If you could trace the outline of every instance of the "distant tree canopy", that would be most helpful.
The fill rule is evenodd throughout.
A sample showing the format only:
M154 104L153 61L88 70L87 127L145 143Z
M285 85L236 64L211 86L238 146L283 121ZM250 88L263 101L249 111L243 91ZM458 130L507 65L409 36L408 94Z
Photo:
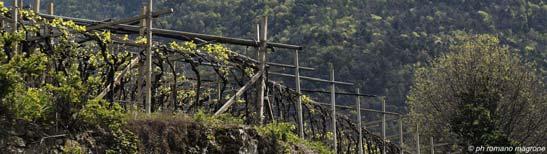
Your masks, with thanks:
M466 147L470 145L477 146L496 145L500 146L521 145L531 146L544 144L547 136L547 97L545 93L545 86L537 72L536 66L525 61L509 47L502 45L497 37L490 35L479 35L475 36L463 35L458 35L454 37L455 44L448 48L448 53L432 61L430 65L418 67L415 73L414 81L407 99L409 104L411 117L422 127L421 133L454 144L458 144Z

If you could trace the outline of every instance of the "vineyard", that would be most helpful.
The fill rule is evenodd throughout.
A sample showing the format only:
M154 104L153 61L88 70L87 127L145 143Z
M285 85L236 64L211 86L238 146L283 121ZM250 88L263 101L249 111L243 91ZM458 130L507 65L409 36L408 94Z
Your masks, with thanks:
M1 74L2 87L7 86L8 91L2 91L0 96L5 95L17 105L3 104L2 111L16 113L8 117L54 124L53 129L79 129L82 122L89 125L111 120L107 127L115 131L120 127L112 116L124 113L183 113L191 115L204 112L215 116L226 115L243 118L245 125L264 125L270 123L291 123L299 127L293 130L300 136L313 141L321 141L329 145L338 152L355 153L360 149L370 153L384 152L391 153L399 153L400 147L384 139L367 131L354 117L360 116L361 108L336 105L336 94L355 96L358 105L360 97L381 97L356 93L335 93L336 86L353 86L353 83L335 81L332 73L330 79L322 79L298 75L301 70L314 70L314 68L298 66L298 52L302 51L303 47L267 41L267 17L257 26L258 36L256 40L233 38L171 30L152 28L150 22L154 19L173 12L173 8L155 12L145 8L142 15L129 18L102 21L56 16L52 4L49 13L38 13L39 9L31 10L17 8L12 10L2 6L2 40L3 50L0 54L1 68L7 70L7 74ZM329 83L332 91L306 90L310 92L331 93L331 103L322 103L303 94L300 88L300 79ZM293 65L266 62L266 55L287 52L296 54ZM297 84L295 89L270 79L272 75L291 77ZM294 69L296 74L273 73L276 68ZM363 109L384 114L401 116L397 113ZM257 56L253 58L241 54L255 51ZM13 91L21 93L13 96Z

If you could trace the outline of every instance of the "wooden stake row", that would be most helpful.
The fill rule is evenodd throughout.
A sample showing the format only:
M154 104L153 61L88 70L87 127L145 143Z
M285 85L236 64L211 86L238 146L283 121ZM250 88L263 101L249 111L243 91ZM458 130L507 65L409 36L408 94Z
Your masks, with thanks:
M153 4L153 0L149 0L148 5L144 11L143 15L111 22L103 22L85 19L73 18L57 16L53 16L53 3L50 3L49 10L49 15L39 13L40 9L40 0L35 0L33 10L42 16L48 18L62 18L90 25L95 24L99 24L94 26L89 27L89 30L108 29L115 31L138 33L142 35L145 31L147 35L146 61L144 72L146 73L145 77L146 85L145 92L146 112L151 113L152 63L152 51L153 36L158 36L186 40L194 40L242 45L258 47L258 56L257 61L260 65L258 74L252 77L250 81L241 88L215 115L222 113L233 103L235 98L239 97L237 94L241 95L251 84L260 79L257 89L259 123L263 123L264 119L264 106L266 82L266 76L269 74L294 77L296 82L296 93L301 94L300 80L303 79L321 82L325 82L330 84L331 103L330 104L332 111L332 126L334 151L338 152L336 120L336 107L342 107L336 104L336 94L345 94L336 92L336 84L352 86L356 84L346 82L336 81L334 78L334 67L329 63L329 80L300 76L300 69L309 70L314 70L313 68L301 67L299 64L298 54L302 47L298 46L285 44L268 42L267 37L267 17L263 18L258 35L257 42L250 40L186 32L152 28L153 18L162 14L172 13L173 9L165 11L152 12ZM363 127L361 117L361 111L368 111L382 113L382 139L385 146L386 136L385 137L386 118L386 114L390 114L399 115L400 144L402 149L403 144L402 123L402 116L397 113L387 112L385 109L385 96L382 100L382 111L367 109L361 109L360 104L360 96L377 97L372 95L366 95L360 94L359 89L356 89L356 93L351 95L356 96L356 109L358 113L358 122L359 128ZM291 49L295 50L294 65L271 63L267 63L267 49L272 47ZM302 110L302 101L300 95L297 100L298 124L298 134L304 138L304 132ZM271 72L266 71L267 65L295 68L295 75ZM14 32L17 30L18 18L18 13L17 9L22 5L22 1L18 0L14 0L15 11L13 11L14 21L12 28ZM362 133L360 128L359 130L359 153L363 153L362 140ZM143 26L124 25L127 23L134 22L141 19ZM418 153L419 151L419 133L417 138ZM383 147L382 153L387 153L384 145ZM176 91L176 85L173 90Z

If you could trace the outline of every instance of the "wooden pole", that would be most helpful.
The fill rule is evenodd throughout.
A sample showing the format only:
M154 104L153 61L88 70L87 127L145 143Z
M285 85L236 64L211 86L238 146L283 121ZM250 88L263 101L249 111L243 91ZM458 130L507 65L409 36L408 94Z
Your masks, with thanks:
M260 24L256 24L256 40L259 41L260 41L260 37L261 39L260 34L261 29ZM260 56L260 52L257 52L257 56L256 58L258 61ZM260 47L260 46L261 45L257 46Z
M419 124L417 121L416 126L416 146L417 152L418 154L422 153L420 151L420 133L419 128Z
M58 109L56 108L55 111L55 131L58 132L58 119L59 115L57 111ZM50 15L54 15L54 3L50 2L49 5L48 10L48 14ZM49 35L50 34L49 27L45 26L47 35ZM53 44L53 39L51 39L50 43ZM58 106L54 106L56 107L57 107Z
M217 91L217 103L220 103L222 99L221 96L221 89L222 91L221 85L221 81L220 77L216 77L218 78L217 81L217 89L216 87Z
M119 73L114 79L114 84L111 84L107 85L99 95L94 98L98 99L102 99L108 92L112 92L115 86L115 85L119 84L120 80L122 80L122 78L132 67L132 66L137 64L139 60L139 57L137 57L130 61L130 64Z
M48 14L53 15L54 13L54 3L49 3L48 10Z
M259 72L252 77L251 77L250 81L249 81L237 91L235 95L230 98L214 115L217 116L223 113L224 112L235 102L236 98L240 97L243 93L244 92L253 84L260 78L262 72Z
M258 95L259 117L259 123L262 124L264 119L264 104L265 84L266 75L265 71L267 50L267 32L268 26L267 28L268 21L267 23L268 17L264 16L262 21L261 28L259 34L260 38L259 41L260 45L259 50L259 56L260 66L259 68L261 73L260 81L258 85Z
M384 113L382 113L382 140L383 144L382 149L382 154L386 154L386 145L385 147L386 140L386 114ZM386 101L386 97L384 97L386 96L382 97L382 111L385 112L386 112L386 103L385 105Z
M402 154L404 153L403 148L404 144L403 135L403 120L402 116L399 116L399 133L400 137L399 135L400 141L399 139L400 143L400 153Z
M305 76L300 76L300 80L301 79L312 81L327 83L331 83L332 81L324 79L317 78ZM295 75L283 73L272 72L268 72L268 74L272 75L276 75L290 77L295 77ZM351 86L355 85L353 83L337 81L334 81L335 84ZM321 91L313 91L316 92L323 92ZM376 97L374 96L368 96L371 97ZM326 93L331 93L327 91ZM303 89L302 91L304 91Z
M148 18L145 18L141 19L141 24L139 30L139 35L142 36L144 35L146 31L147 19ZM146 5L144 5L141 11L141 15L146 15L148 11L147 12L148 8Z
M332 117L332 121L333 139L334 149L334 153L337 153L337 136L336 117L336 101L335 86L334 69L332 63L329 63L329 73L331 84L331 103Z
M300 95L298 95L297 104L298 124L298 132L300 137L304 138L304 132L302 107L301 92L300 74L299 58L299 51L295 49L294 56L295 75L296 88L296 92Z
M15 33L17 32L18 27L19 11L19 0L14 0L13 9L13 15L12 32ZM18 44L16 41L13 45L13 49L16 54L18 53Z
M173 87L172 93L172 97L173 101L172 101L174 109L176 110L174 110L176 113L177 99L178 90L177 85L177 61L174 61L173 64L173 68L174 72L173 77L173 82L172 89ZM209 100L211 99L210 92L209 94ZM211 101L208 102L211 103Z
M273 107L270 95L270 93L272 92L268 91L266 97L268 105L268 106L270 117L273 123L276 123L276 120L273 113Z
M227 37L212 35L180 31L171 30L155 28L151 31L155 34L154 35L168 38L181 40L188 41L192 40L199 41L203 41L219 43L228 44L247 46L257 47L256 40ZM71 20L77 23L93 24L96 23L105 23L104 21L100 21L87 19L78 18L62 16L56 16L40 14L43 18L51 19L54 18L59 18L67 20ZM137 25L120 24L118 25L114 25L112 30L118 32L127 32L136 33L139 31L140 27ZM293 45L287 44L277 43L267 42L267 47L281 48L286 49L295 49L302 50L302 46Z
M434 138L432 137L430 137L430 144L431 154L434 154L435 153L434 148Z
M145 78L145 69L146 65L142 65L142 62L140 62L141 66L139 68L139 73L137 83L137 93L136 100L138 104L143 103L143 89L144 91L142 84L143 84L143 80L141 80ZM141 26L139 30L139 36L144 36L146 30L147 18L145 18L141 20ZM146 15L147 11L147 7L148 6L144 5L141 11L141 15ZM143 104L144 107L147 104ZM141 54L137 55L140 56L140 55ZM144 58L145 60L147 59L145 58Z
M40 0L34 0L33 10L35 13L39 13L40 11Z
M141 15L127 18L113 21L109 22L101 23L96 25L88 26L86 30L87 31L89 32L90 31L107 28L116 25L130 23L136 22L142 19L144 19L148 17L146 14L145 15ZM167 10L162 10L155 12L151 12L152 16L152 18L161 16L162 15L173 13L174 10L172 9L165 9Z
M358 125L359 142L358 149L359 154L363 154L363 143L362 126L361 103L360 96L356 96L357 115ZM358 88L356 88L356 93L359 94L360 94L360 89Z
M151 100L152 96L151 92L152 84L152 33L152 14L151 14L153 7L153 0L149 0L147 12L147 38L146 67L146 110L147 114L151 114Z
M2 18L0 21L1 26L0 24L0 27L3 29L5 29L5 22ZM4 3L3 2L5 1L1 0L0 2Z

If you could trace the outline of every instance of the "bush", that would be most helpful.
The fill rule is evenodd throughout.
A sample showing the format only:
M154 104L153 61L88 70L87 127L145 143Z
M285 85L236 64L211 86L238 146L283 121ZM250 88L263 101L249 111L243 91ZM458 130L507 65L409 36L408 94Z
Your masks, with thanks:
M284 146L286 154L287 153L291 153L291 148L288 146L293 145L297 145L299 144L304 145L314 151L323 154L332 153L327 146L320 142L316 141L309 141L299 137L292 131L295 130L295 126L293 124L285 123L269 123L269 124L261 126L257 126L256 128L259 134L263 136L266 136L271 137L276 139L280 139L286 143L282 146Z
M214 116L206 113L202 110L199 110L195 115L194 113L193 119L194 121L202 123L209 126L218 127L224 125L240 125L244 124L243 119L239 118L240 117L235 117L229 114L222 114L218 116Z
M110 146L107 151L110 151L116 153L122 152L127 153L137 153L137 144L138 142L136 136L131 132L123 129L122 126L126 124L124 117L126 116L122 108L119 104L115 103L109 103L101 99L95 99L88 102L84 107L78 114L79 118L88 125L92 127L98 127L102 129L107 129L109 134L104 134L108 137L109 135L114 140L105 141L108 146Z
M15 93L10 93L11 104L9 108L12 113L13 113L17 119L21 119L29 121L42 120L46 115L52 111L52 103L50 100L50 96L42 90L34 88L29 88L25 90L21 88L16 88Z

